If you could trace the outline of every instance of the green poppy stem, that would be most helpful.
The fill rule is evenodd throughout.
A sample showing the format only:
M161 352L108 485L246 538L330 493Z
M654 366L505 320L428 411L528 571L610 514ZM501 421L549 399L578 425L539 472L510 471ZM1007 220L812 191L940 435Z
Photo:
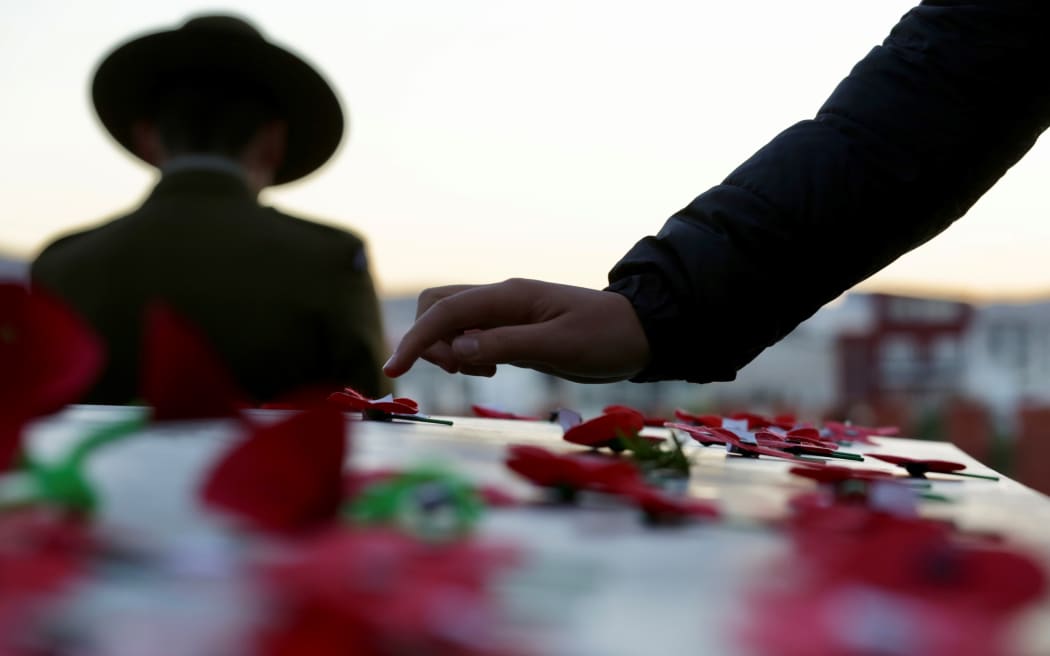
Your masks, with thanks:
M438 419L421 415L411 415L392 413L388 413L388 416L392 419L398 419L426 423L436 424L452 426L454 421Z
M973 478L996 481L1000 480L1000 477L991 475L987 475L964 472L956 471L951 472L947 472L953 475L961 476Z
M827 454L826 453L827 457L850 460L854 461L863 462L864 460L863 456L860 454L841 452L836 452L838 451Z
M90 434L75 447L67 457L63 465L70 468L79 469L85 459L95 451L104 446L124 439L140 431L146 425L146 418L139 416L106 425Z

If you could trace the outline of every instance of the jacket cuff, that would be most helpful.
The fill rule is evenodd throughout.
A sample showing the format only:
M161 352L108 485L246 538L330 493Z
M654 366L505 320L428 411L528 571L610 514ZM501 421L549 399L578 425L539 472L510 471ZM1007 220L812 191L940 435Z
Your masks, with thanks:
M605 290L621 294L632 304L648 340L650 352L650 360L646 367L630 380L634 382L651 382L663 380L684 380L696 383L734 380L737 368L710 356L719 350L710 344L714 336L705 329L699 313L690 303L681 303L671 287L660 273L653 271L621 275L618 266L610 275L611 284Z

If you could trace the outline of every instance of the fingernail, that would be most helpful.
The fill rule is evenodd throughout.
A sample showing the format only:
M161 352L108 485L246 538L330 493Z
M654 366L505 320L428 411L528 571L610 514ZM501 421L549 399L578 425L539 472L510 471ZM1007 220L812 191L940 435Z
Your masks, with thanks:
M467 359L471 359L477 356L480 351L480 347L478 338L466 335L455 338L452 345L453 349L457 356Z
M384 371L385 370L389 368L390 368L396 357L396 353L393 353L385 363L383 366Z

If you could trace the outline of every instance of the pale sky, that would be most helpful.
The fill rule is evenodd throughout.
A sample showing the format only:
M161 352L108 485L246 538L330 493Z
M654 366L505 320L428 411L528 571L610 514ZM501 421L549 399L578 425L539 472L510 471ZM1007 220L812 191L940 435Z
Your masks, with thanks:
M174 26L193 13L224 8L250 17L269 38L296 51L323 71L348 105L350 136L332 163L306 180L268 192L265 200L289 211L354 229L367 238L381 291L398 292L451 282L488 282L519 275L600 288L608 270L637 239L656 232L667 217L725 176L784 127L811 116L852 65L882 39L913 1L844 2L840 0L746 1L662 0L380 0L252 2L0 0L0 196L4 203L0 249L30 257L58 233L97 222L138 203L154 179L151 171L120 151L98 125L88 100L89 79L102 54L133 34ZM1024 295L1050 292L1050 196L1050 151L1044 139L955 227L874 277L868 286L935 289L977 295Z

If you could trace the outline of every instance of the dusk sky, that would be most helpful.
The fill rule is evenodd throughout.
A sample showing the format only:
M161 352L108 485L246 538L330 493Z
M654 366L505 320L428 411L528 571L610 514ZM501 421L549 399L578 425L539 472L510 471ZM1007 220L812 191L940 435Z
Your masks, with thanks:
M138 203L154 180L153 172L120 151L98 125L88 99L89 80L100 58L115 45L138 33L175 26L194 13L224 9L250 18L271 39L296 51L323 71L345 101L350 117L350 135L329 166L303 181L267 192L265 200L288 211L350 228L368 238L373 266L383 292L400 292L450 282L488 282L518 275L600 288L608 270L637 239L656 232L667 217L714 184L783 128L811 116L852 65L882 39L913 2L820 0L728 2L639 0L355 0L347 2L189 2L1 0L4 12L0 27L0 132L0 192L5 202L0 250L28 257L61 232L99 222ZM1050 195L1050 149L1041 142L967 216L934 241L900 260L866 284L870 287L1013 296L1050 293Z

